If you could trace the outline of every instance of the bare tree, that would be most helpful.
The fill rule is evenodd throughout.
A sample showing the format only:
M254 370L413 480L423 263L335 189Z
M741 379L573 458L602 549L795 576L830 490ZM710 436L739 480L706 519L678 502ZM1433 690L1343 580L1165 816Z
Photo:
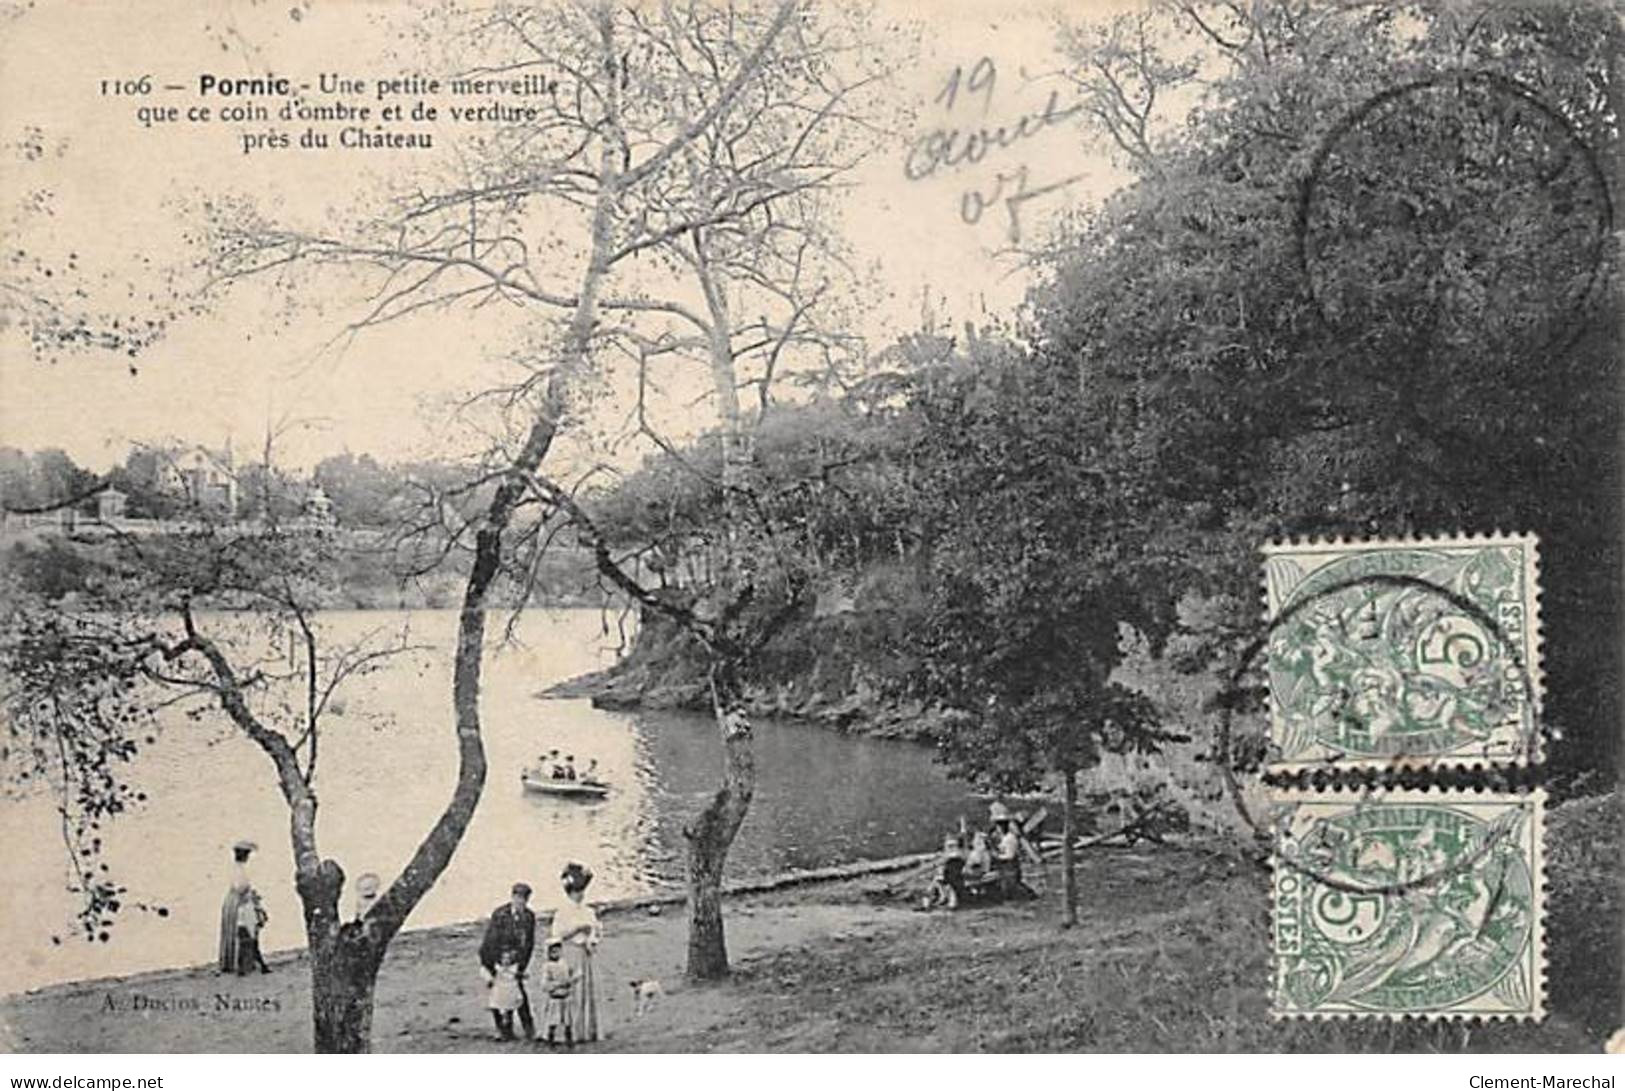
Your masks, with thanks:
M860 354L829 305L852 278L832 227L827 196L860 159L874 126L862 113L861 95L878 77L861 71L842 81L834 78L844 52L858 48L803 26L797 54L780 58L771 75L741 90L739 107L685 148L683 187L645 195L643 215L654 228L641 244L667 254L696 286L705 308L695 326L716 412L719 475L710 484L720 501L722 536L713 578L696 610L677 610L633 585L624 572L610 572L602 540L590 532L601 570L638 601L663 610L692 634L708 652L711 701L723 749L721 786L687 827L690 932L687 973L695 979L718 978L729 972L719 896L726 859L755 792L755 765L743 685L752 657L800 606L808 584L802 569L786 552L751 485L752 432L769 410L775 385L795 360L823 379L839 379L843 358ZM732 13L692 6L665 9L657 26L638 20L653 53L658 41L671 73L665 81L700 102L714 96L738 44L722 28ZM683 342L638 343L640 427L672 458L675 450L648 422L642 378L652 351L682 350ZM750 608L769 583L778 601L764 614ZM739 394L749 384L757 386L756 413L746 413Z
M338 909L345 872L317 847L318 776L329 711L342 687L414 649L405 634L380 627L352 640L325 635L317 611L333 598L333 576L345 545L316 527L231 523L193 510L189 530L142 538L124 534L83 550L87 588L77 603L44 601L12 588L0 633L13 772L58 791L64 841L83 902L81 921L88 938L106 939L127 893L105 863L98 863L101 825L142 798L117 769L156 739L161 721L181 712L203 720L211 708L268 756L289 813L289 832L312 967L315 1047L323 1051L362 1051L369 1047L374 981L388 944L445 866L473 807L465 789L440 816L407 867L363 918L346 922Z
M212 223L217 273L222 283L335 265L369 278L369 301L349 332L433 309L506 304L544 317L523 373L493 395L524 438L486 460L497 487L484 513L446 528L442 503L433 518L445 548L470 547L474 556L460 624L455 692L460 747L477 746L479 671L488 589L501 572L523 583L550 536L535 519L517 521L526 504L557 511L556 497L535 488L539 469L585 384L619 359L636 359L641 372L658 357L704 360L710 370L726 455L719 488L737 500L750 446L739 396L742 360L754 361L761 411L794 358L832 375L851 344L813 319L837 304L840 263L822 196L856 163L866 142L860 94L876 77L861 13L826 26L794 0L768 8L719 7L691 1L650 8L496 6L461 25L477 73L543 72L555 81L540 118L470 142L459 157L458 174L421 187L347 236L290 230L235 208ZM719 600L691 624L715 657L716 711L724 752L723 785L691 827L691 974L714 978L728 969L718 901L723 863L754 789L748 719L743 718L737 672L750 642L727 628L757 593L748 549L725 550L732 573ZM733 313L748 299L756 317L738 322ZM610 582L636 597L630 576Z

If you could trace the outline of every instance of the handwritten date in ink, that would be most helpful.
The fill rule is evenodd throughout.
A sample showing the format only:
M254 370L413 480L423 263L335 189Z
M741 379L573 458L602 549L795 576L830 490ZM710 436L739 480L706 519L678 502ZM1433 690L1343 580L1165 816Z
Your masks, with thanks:
M903 161L904 176L915 182L949 171L975 166L991 159L1007 162L1013 150L1081 112L1082 103L1062 104L1059 91L1051 91L1042 107L987 121L995 109L998 83L997 65L985 55L968 68L956 65L933 101L941 105L951 117L958 109L977 110L983 120L976 124L938 126L919 135L909 146ZM1030 200L1058 190L1082 178L1080 174L1045 184L1035 184L1030 167L1023 162L1001 168L991 178L965 188L960 201L960 219L968 225L980 222L987 208L1002 202L1009 218L1008 234L1012 244L1021 241L1021 206Z
M1008 234L1011 244L1018 244L1021 240L1020 206L1031 200L1063 188L1081 179L1084 175L1076 174L1036 188L1030 185L1030 172L1028 166L1024 164L1010 172L1000 172L995 175L991 190L985 193L978 189L967 190L961 197L960 215L964 223L973 225L979 222L986 208L1002 200L1009 218Z

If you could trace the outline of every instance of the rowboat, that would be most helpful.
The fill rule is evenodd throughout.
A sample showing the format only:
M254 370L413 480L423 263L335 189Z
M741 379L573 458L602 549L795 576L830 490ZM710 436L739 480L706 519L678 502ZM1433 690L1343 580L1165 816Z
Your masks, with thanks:
M556 796L585 799L600 799L606 797L610 790L608 785L598 782L590 782L579 780L554 779L549 776L541 775L537 770L527 769L521 775L522 784L525 790Z

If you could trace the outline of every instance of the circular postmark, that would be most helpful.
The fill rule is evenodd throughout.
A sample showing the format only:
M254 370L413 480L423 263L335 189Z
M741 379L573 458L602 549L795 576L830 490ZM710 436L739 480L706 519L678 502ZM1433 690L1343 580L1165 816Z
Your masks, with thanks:
M1293 561L1270 561L1283 569L1271 586L1288 588L1277 605L1285 620L1272 627L1266 644L1275 760L1282 763L1353 759L1362 761L1531 759L1535 717L1530 668L1533 637L1523 599L1524 576L1518 554L1487 548L1459 556L1420 544L1340 557L1299 579Z
M1567 348L1585 327L1580 320L1598 298L1614 215L1605 170L1570 119L1528 86L1497 72L1469 70L1438 75L1391 87L1367 98L1340 119L1317 146L1300 190L1294 231L1299 269L1319 319L1340 339L1382 353L1403 344L1413 351L1470 350L1479 358L1525 359L1535 349Z
M1269 767L1269 744L1250 747L1245 761L1239 761L1234 720L1248 688L1244 682L1267 657L1269 683L1283 682L1290 695L1278 712L1288 733L1303 730L1303 717L1311 717L1310 735L1334 729L1339 747L1323 756L1319 768L1330 772L1347 753L1340 744L1355 742L1357 756L1380 759L1363 763L1366 772L1424 769L1433 759L1449 764L1449 753L1432 747L1478 738L1488 724L1515 725L1518 755L1532 762L1540 754L1539 696L1520 633L1512 633L1469 593L1402 571L1365 573L1328 566L1320 577L1304 581L1259 636L1247 644L1227 678L1219 698L1214 754L1235 811L1280 861L1326 887L1350 895L1396 895L1442 882L1473 868L1496 847L1492 838L1473 851L1428 868L1405 867L1379 879L1358 868L1347 872L1317 871L1315 860L1285 850L1291 808L1262 822L1247 802L1238 772ZM1407 568L1404 550L1383 557L1386 568Z

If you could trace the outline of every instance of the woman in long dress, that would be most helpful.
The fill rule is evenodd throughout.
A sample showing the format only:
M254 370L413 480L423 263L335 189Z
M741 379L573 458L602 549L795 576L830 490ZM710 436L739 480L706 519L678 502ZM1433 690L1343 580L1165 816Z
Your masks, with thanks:
M602 934L596 911L584 902L584 891L591 881L592 871L572 861L561 875L567 902L554 913L548 942L563 943L563 956L574 977L574 985L569 996L570 1022L575 1043L596 1041L600 1037L596 989L593 968L594 955Z
M245 902L252 901L253 888L246 870L247 861L257 846L251 841L239 841L233 846L234 864L232 881L224 898L221 911L219 934L219 968L222 973L238 973L244 952L239 945L238 928L239 915Z

